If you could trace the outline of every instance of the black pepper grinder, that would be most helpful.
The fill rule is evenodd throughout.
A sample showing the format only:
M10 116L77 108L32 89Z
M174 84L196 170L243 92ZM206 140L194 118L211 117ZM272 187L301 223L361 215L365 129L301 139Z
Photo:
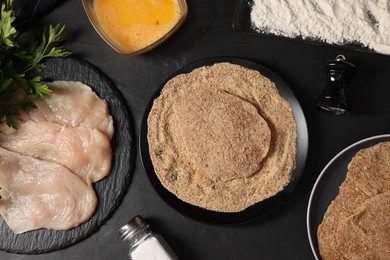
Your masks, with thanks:
M345 56L339 55L334 59L326 62L324 67L327 79L326 84L326 88L324 93L319 99L317 103L317 107L318 109L334 113L334 114L339 115L346 114L350 112L350 108L348 102L346 94L346 87L347 83L354 73L356 69L355 65L349 62L347 62Z

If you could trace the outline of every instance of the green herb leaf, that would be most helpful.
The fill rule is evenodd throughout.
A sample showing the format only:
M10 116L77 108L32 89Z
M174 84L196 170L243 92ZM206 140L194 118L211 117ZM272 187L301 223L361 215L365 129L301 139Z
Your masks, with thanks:
M54 28L50 25L49 29L44 31L41 42L38 46L37 42L33 42L31 46L32 46L30 50L31 59L30 63L25 67L25 73L32 69L35 69L40 72L41 70L45 68L45 64L41 63L43 59L50 57L65 57L70 55L71 53L65 50L63 46L57 46L63 39L63 34L65 30L65 26L59 24Z
M16 19L15 14L13 8L13 0L9 1L7 1L7 4L3 3L1 7L0 33L0 43L2 47L1 50L6 50L10 47L16 47L18 46L15 40L18 34L17 30L12 26L12 24L15 20Z
M27 46L21 46L17 40L19 33L13 25L16 18L15 13L13 8L14 0L7 0L2 2L0 10L0 106L0 120L5 120L9 127L17 128L17 119L20 109L27 112L36 107L34 103L34 99L43 97L51 92L47 84L41 81L41 76L36 76L31 79L28 75L32 72L40 72L46 67L44 60L50 57L67 57L72 53L67 51L61 43L64 39L65 25L58 24L54 27L50 25L48 29L45 29L42 35L41 42L33 41ZM16 92L16 85L24 92L24 96L21 100L15 99ZM15 66L16 62L18 66Z

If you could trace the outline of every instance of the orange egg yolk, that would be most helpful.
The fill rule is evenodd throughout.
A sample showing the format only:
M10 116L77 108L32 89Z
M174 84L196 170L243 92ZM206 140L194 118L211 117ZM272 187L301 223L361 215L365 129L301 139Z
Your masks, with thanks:
M97 17L102 27L113 41L123 50L127 52L135 52L149 46L163 37L176 25L180 17L180 11L177 0L94 0L94 7Z

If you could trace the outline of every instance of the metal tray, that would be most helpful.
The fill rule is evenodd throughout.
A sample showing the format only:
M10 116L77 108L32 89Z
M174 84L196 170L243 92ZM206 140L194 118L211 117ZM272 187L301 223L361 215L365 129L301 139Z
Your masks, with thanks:
M297 42L309 44L319 46L336 47L344 49L371 53L375 53L374 51L358 43L340 44L330 44L320 40L312 38L305 38L299 37L291 38L270 33L260 31L255 29L255 28L251 21L251 12L254 0L237 0L237 2L233 20L233 27L237 32L245 34L271 38L287 40Z

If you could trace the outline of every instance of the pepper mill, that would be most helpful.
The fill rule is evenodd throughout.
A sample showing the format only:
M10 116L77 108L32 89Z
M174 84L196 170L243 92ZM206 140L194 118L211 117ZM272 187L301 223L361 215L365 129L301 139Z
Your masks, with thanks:
M339 115L346 114L350 112L350 108L348 102L346 92L346 87L347 83L354 73L356 69L355 65L349 62L347 62L345 56L339 54L335 59L326 62L324 67L327 79L326 84L326 88L323 94L319 99L317 103L317 107L318 109L334 113L334 114Z

